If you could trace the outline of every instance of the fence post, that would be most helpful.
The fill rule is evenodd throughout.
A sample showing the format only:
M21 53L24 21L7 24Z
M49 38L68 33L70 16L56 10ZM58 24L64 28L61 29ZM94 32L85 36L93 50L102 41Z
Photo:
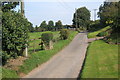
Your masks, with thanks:
M25 44L26 48L25 49L25 57L28 57L28 51L27 44Z

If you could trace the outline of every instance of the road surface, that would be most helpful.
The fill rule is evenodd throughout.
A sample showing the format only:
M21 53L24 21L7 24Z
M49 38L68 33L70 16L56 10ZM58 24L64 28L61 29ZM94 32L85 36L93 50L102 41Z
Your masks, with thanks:
M54 56L51 59L45 63L41 65L37 68L32 71L27 75L23 78L77 78L79 74L82 64L84 60L87 47L88 46L87 41L87 37L86 33L79 33L79 34L75 36L75 37L70 44Z

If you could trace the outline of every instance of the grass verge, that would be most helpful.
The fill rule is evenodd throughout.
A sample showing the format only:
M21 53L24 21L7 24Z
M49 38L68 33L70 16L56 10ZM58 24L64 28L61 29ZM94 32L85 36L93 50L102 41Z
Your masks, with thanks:
M81 76L81 78L118 78L118 45L114 45L105 43L103 40L97 40L99 41L95 41L90 44L87 52L86 61L84 66L83 69Z
M17 71L15 71L8 69L2 68L2 78L19 78L19 77L16 72Z
M110 26L108 26L104 28L94 32L92 32L88 34L88 38L95 38L98 34L107 30L110 29Z

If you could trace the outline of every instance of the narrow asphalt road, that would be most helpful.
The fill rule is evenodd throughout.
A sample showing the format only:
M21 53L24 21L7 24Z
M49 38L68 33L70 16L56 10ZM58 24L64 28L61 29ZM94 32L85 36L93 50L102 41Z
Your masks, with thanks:
M66 47L54 56L48 61L45 63L41 65L37 68L32 71L27 75L23 78L77 78L79 74L82 64L84 60L87 47L88 46L87 41L87 37L86 33L78 33L80 34L76 35L72 42Z

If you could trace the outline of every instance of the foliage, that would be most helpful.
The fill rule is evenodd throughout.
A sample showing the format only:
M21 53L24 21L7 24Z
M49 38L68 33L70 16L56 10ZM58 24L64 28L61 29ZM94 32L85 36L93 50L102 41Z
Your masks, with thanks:
M19 2L8 2L4 1L3 3L2 1L2 10L3 12L7 12L11 10L12 9L14 9L18 4L19 6Z
M105 39L105 40L107 43L116 44L120 43L120 36L119 38L120 33L110 33L112 34Z
M2 16L2 43L3 47L2 45L2 50L7 52L7 56L8 55L11 57L17 58L15 57L22 55L22 53L25 47L25 44L27 44L28 34L27 35L28 31L28 27L30 26L28 20L23 17L20 13L17 13L13 11L8 11L10 12L4 12Z
M106 27L101 29L97 31L89 33L88 36L88 38L93 38L97 37L98 34L107 30L111 28L112 27L108 26Z
M31 55L29 59L25 60L24 64L20 67L19 72L26 73L26 74L31 71L31 70L35 68L39 65L40 65L45 62L49 60L53 55L57 54L57 52L58 52L71 42L74 37L77 33L76 31L71 31L68 39L66 40L61 40L57 42L54 44L54 48L50 50L45 50L37 52Z
M47 31L47 25L46 21L44 21L41 23L39 28L41 28L41 31Z
M111 26L114 32L115 29L115 33L117 31L118 33L120 29L120 25L119 21L120 15L118 15L120 12L119 8L120 10L120 1L118 2L104 2L104 4L100 6L98 15L99 15L101 23L105 25L111 25Z
M90 32L99 30L100 29L104 27L100 22L100 20L96 20L94 21L90 21L90 25L89 25L88 29Z
M43 33L41 36L41 38L46 47L49 47L50 45L50 41L53 40L53 34L51 33Z
M55 26L56 30L59 30L63 28L62 22L59 20L59 21L55 23Z
M34 32L34 28L32 23L30 22L28 22L28 26L29 24L28 28L29 32Z
M103 40L99 40L92 42L89 46L87 52L87 54L84 66L82 72L81 78L118 78L118 59L119 61L118 56L118 45L114 45L105 43Z
M78 29L79 27L83 27L87 28L89 26L90 18L90 11L85 7L80 7L82 8L78 8L74 14L73 21L73 25L76 25L77 24Z
M108 38L107 36L108 40L108 41L112 42L111 41L116 43L120 41L118 41L119 37L120 36L116 36L116 39L114 34L118 35L118 34L120 30L120 19L119 21L120 15L119 16L120 10L120 1L118 2L104 2L104 4L100 6L99 10L99 14L98 12L100 19L101 23L105 25L110 25L112 29L111 34Z
M54 23L51 19L48 23L48 31L52 31L54 28Z
M101 32L96 36L102 37L103 36L107 36L108 34L108 32Z
M64 40L68 39L69 35L69 31L67 29L63 29L61 30L60 31L60 36L62 40Z

